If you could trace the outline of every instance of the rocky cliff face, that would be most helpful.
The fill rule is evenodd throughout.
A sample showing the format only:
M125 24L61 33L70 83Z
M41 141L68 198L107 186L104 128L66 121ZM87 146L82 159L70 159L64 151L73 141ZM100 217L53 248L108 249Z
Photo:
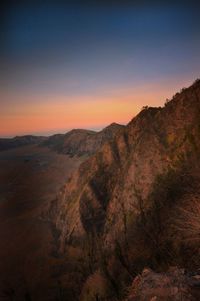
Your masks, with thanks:
M119 298L119 287L143 267L148 264L155 268L167 266L177 260L185 266L197 266L197 258L193 261L185 255L190 253L192 247L189 243L183 242L178 220L179 210L192 205L193 200L198 198L200 194L200 163L199 159L200 149L200 82L196 81L192 86L179 92L162 108L145 108L123 129L117 134L111 142L106 142L97 153L82 164L65 185L57 201L52 204L49 213L60 232L59 241L59 249L62 254L72 247L81 252L85 249L84 241L88 242L86 247L88 256L93 272L101 267L109 281L115 295ZM196 251L200 246L195 245ZM185 247L187 252L182 252Z
M112 141L107 143L91 158L82 164L78 170L67 183L59 201L60 211L62 215L66 214L66 217L74 234L78 236L86 232L95 232L105 236L106 240L110 242L114 240L124 226L122 221L125 214L131 213L136 214L140 211L138 198L143 201L143 206L147 209L150 205L147 201L149 195L152 189L152 186L157 176L167 172L171 168L177 171L184 162L191 160L198 160L197 152L199 149L200 113L200 84L198 83L176 95L172 101L166 104L164 108L146 108L123 129ZM59 226L59 214L56 218Z

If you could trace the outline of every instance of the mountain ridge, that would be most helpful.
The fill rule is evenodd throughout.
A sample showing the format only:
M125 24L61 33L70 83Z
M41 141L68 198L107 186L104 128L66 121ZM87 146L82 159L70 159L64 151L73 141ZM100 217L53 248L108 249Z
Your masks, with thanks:
M43 145L47 146L55 151L73 156L76 155L80 156L85 155L91 155L97 151L107 140L112 139L117 132L125 126L116 123L112 123L100 131L98 132L82 129L74 129L70 131L65 134L60 134L52 136L43 143Z
M68 248L82 249L84 240L88 241L88 247L94 255L93 261L93 269L97 271L103 257L107 255L106 267L104 266L106 277L118 277L111 263L114 259L114 265L122 264L125 278L130 274L141 271L139 267L152 261L151 266L158 268L160 255L163 261L160 266L174 264L174 258L179 258L185 267L192 264L184 253L178 256L176 243L181 248L181 240L174 241L172 237L177 218L172 211L179 206L186 206L192 197L200 195L200 189L198 184L200 171L199 153L200 117L200 83L198 79L193 85L177 94L162 108L145 107L126 127L119 132L111 142L107 142L91 157L80 165L67 182L56 202L52 203L50 209L56 228L60 231L58 252L65 253ZM151 225L157 221L155 214L158 211L160 221L157 229L166 229L166 241L163 241L156 229ZM172 216L173 227L166 222L166 226L162 224L168 214ZM173 256L169 255L167 249L167 243L172 244L171 251ZM133 245L133 235L135 235L135 245ZM160 245L158 252L154 250ZM112 255L120 251L119 255ZM122 280L118 279L118 286ZM179 232L177 237L182 236ZM152 233L147 235L146 231ZM143 229L145 224L147 229Z
M149 124L152 123L152 118L157 115L158 123L160 118L164 118L161 116L164 112L170 112L172 103L176 105L177 99L173 99L172 102L167 103L163 109L159 108L146 108L139 113L127 126L124 131L120 138L118 133L119 141L118 140L119 148L115 153L113 158L112 155L113 147L116 141L115 141L113 145L108 143L105 144L100 152L98 152L97 156L103 154L104 150L106 155L105 155L103 159L107 160L107 163L110 164L111 160L115 160L118 164L122 159L123 161L122 154L124 150L127 156L127 152L128 154L130 144L129 141L134 135L136 138L140 130L141 131L147 131L147 133L143 133L143 136L145 135L145 137L139 137L137 138L144 139L149 139L148 134L155 135L157 140L159 140L160 146L162 149L167 146L168 141L164 141L160 142L163 138L161 137L160 132L158 135L158 130L165 130L159 127L159 129L153 126L149 129ZM88 161L80 165L81 175L83 174L84 165L88 165ZM169 129L169 135L168 139L174 139L170 133ZM128 141L126 136L128 131L130 130L129 137ZM88 160L90 160L92 166L94 160L93 158ZM178 102L180 104L183 100L180 98ZM174 121L171 118L172 125ZM175 97L181 97L181 93L180 95ZM187 89L183 92L186 93ZM133 134L131 132L133 128ZM108 156L106 159L107 154Z
M37 144L42 146L46 146L55 151L61 153L73 156L76 155L80 156L85 155L90 155L96 151L105 141L111 138L116 134L118 130L124 127L124 126L116 123L112 123L107 126L100 131L97 132L92 130L80 129L73 129L64 134L56 134L49 136L38 136L30 135L16 136L12 138L0 138L0 151L8 150L13 148L22 147L28 145ZM82 145L85 144L85 146Z

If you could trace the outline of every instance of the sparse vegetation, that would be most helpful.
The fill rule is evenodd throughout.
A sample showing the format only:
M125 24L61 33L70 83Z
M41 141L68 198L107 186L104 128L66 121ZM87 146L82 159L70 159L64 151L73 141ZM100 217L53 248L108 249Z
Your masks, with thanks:
M141 110L141 111L146 110L150 107L146 106L148 105L144 106L143 106Z
M176 221L175 228L176 228L178 232L180 232L182 236L183 242L198 245L200 245L200 199L197 195L197 197L193 199L191 199L191 203L186 206L180 206L176 209L178 210L178 215Z
M198 77L194 82L193 84L195 85L196 84L200 84L200 79Z

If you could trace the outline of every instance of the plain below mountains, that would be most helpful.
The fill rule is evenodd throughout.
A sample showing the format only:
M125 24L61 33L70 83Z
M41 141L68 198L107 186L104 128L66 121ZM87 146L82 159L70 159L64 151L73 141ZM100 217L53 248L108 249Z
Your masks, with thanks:
M57 282L52 281L52 275L54 269L58 269L58 262L56 262L56 251L55 247L57 230L51 220L43 220L42 214L56 198L61 188L65 183L73 171L92 154L105 142L113 138L114 136L123 126L112 124L99 132L83 130L74 130L62 135L55 135L50 137L24 136L8 139L2 138L0 141L0 233L2 248L0 248L0 297L2 292L2 298L12 298L12 290L14 289L14 294L24 301L25 291L34 290L35 286L52 287L53 295L57 294Z

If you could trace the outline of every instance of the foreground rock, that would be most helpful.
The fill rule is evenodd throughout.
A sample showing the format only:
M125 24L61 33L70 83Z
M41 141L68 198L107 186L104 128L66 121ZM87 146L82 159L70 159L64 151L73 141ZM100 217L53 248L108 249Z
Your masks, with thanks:
M157 273L149 269L144 269L142 273L134 279L131 287L129 296L127 301L171 301L190 301L199 300L199 292L197 288L200 284L200 275L190 275L190 276L185 273L184 269L180 269L176 267L172 267L166 273Z

